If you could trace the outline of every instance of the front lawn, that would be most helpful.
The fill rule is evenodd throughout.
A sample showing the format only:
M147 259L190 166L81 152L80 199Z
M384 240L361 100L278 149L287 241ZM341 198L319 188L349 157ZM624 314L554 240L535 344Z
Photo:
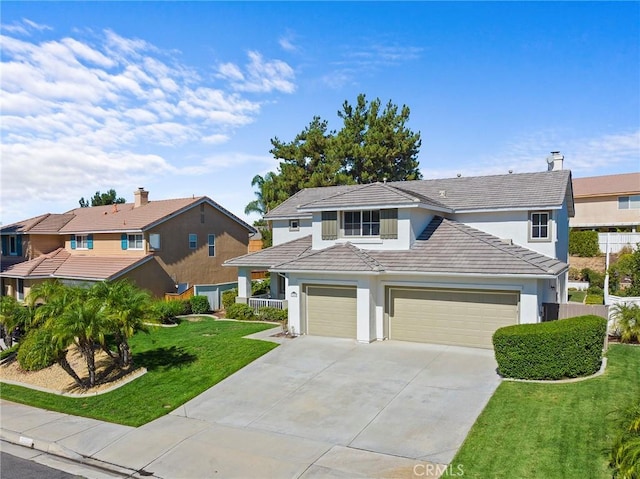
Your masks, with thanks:
M462 465L465 478L576 478L612 478L608 464L613 438L617 435L615 410L629 406L640 397L640 347L625 345L611 345L608 354L608 363L605 375L581 382L561 384L545 384L504 381L498 388L473 427L452 463L454 473L457 465Z
M139 426L168 413L235 372L277 346L275 343L242 338L242 337L274 326L270 324L246 323L214 320L207 318L197 322L184 321L176 328L151 328L150 334L138 333L130 340L136 366L147 367L147 374L120 388L102 395L83 398L70 398L41 392L18 386L1 384L0 395L3 399L70 414L133 426Z
M569 291L568 294L568 298L569 302L574 302L583 303L585 298L587 294L586 291Z

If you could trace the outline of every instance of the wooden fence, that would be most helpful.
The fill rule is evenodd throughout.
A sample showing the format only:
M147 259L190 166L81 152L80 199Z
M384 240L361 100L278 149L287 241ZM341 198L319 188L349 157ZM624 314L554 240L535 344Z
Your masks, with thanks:
M608 306L600 305L587 305L579 303L543 303L543 321L549 321L569 318L577 316L590 315L596 315L608 319Z
M165 293L164 299L167 301L174 300L185 300L191 298L194 294L194 289L192 286L182 293Z

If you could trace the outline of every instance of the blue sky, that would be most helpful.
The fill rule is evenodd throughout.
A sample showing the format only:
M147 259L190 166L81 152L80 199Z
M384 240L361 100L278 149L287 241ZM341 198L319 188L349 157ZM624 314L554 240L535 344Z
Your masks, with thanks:
M0 221L5 224L47 212L63 212L78 206L78 198L112 188L131 202L134 190L141 185L150 191L150 200L206 194L246 220L243 207L253 199L251 177L276 169L277 163L269 153L271 137L289 141L317 115L327 119L331 128L340 128L336 112L345 100L353 103L359 93L411 107L410 129L421 132L420 167L425 178L544 170L550 150L560 150L575 178L640 170L640 2L507 2L312 3L116 2L2 2L1 7L1 120Z

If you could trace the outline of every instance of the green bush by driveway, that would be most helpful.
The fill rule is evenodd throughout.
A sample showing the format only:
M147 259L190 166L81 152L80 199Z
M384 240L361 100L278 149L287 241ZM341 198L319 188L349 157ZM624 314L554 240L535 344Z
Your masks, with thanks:
M589 315L544 323L515 325L501 328L494 333L493 342L499 372L503 377L526 379L554 379L569 378L594 374L600 367L607 324L606 319L597 316Z

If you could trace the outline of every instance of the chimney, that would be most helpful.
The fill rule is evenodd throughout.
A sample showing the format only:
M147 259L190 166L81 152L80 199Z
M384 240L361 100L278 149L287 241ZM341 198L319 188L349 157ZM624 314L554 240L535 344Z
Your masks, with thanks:
M548 171L558 171L563 169L563 164L564 156L558 151L551 152L551 156L547 157Z
M137 208L144 205L148 204L148 198L149 192L143 189L145 188L139 186L138 190L134 191L134 208Z

